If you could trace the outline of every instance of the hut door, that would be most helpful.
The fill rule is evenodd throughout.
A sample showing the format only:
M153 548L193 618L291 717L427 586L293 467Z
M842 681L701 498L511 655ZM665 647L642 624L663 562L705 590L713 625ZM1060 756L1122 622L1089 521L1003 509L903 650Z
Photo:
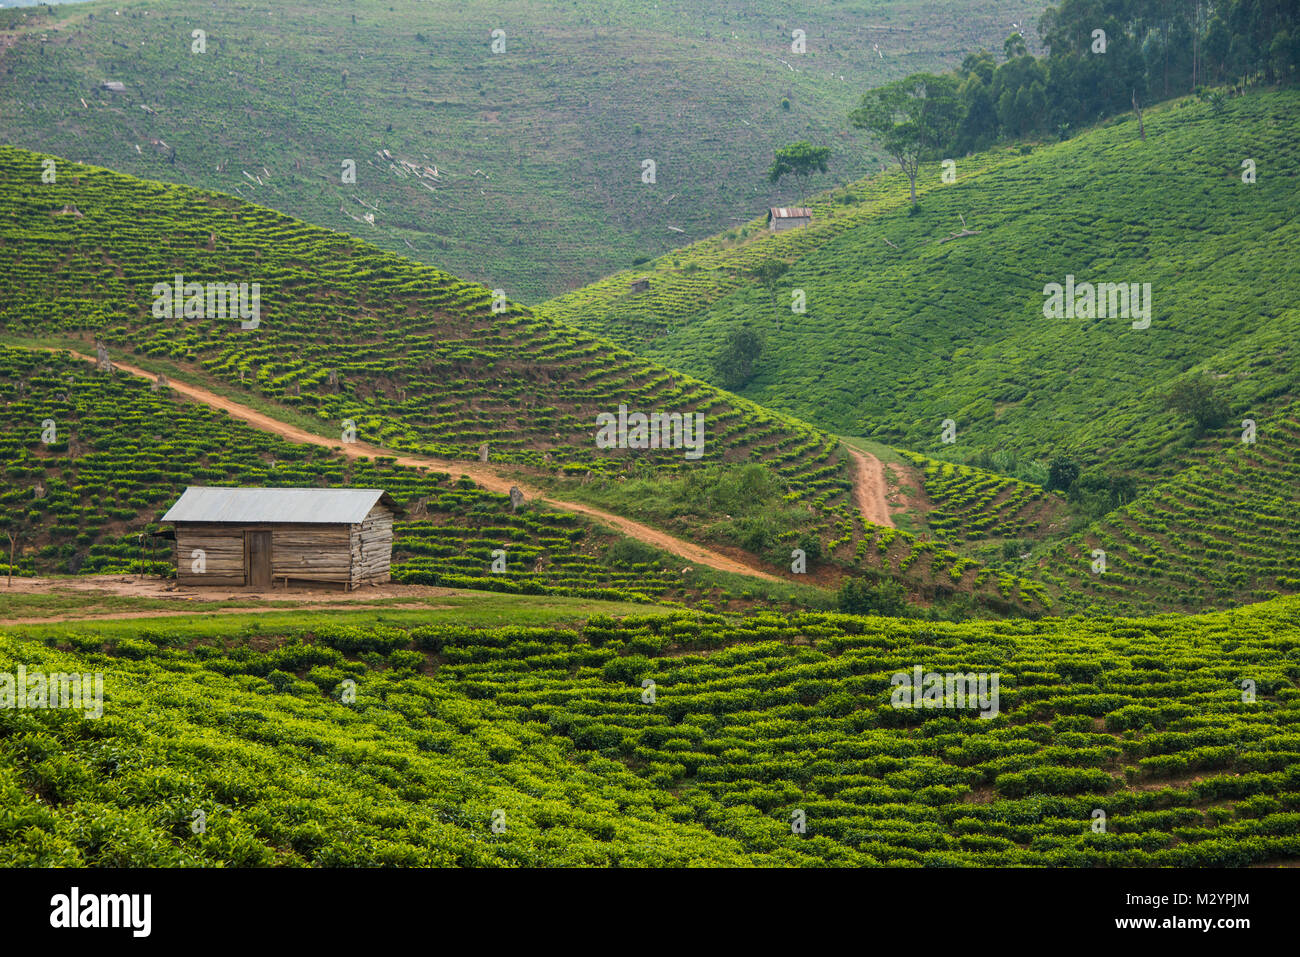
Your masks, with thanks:
M271 531L245 531L246 579L248 585L258 588L271 588Z

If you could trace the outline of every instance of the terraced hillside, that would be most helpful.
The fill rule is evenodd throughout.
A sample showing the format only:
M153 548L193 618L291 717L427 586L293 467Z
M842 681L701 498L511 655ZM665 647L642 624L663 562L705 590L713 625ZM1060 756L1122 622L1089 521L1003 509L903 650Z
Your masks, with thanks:
M0 248L9 257L0 328L13 340L72 346L89 354L96 335L114 356L133 348L142 363L159 362L180 377L219 382L237 396L268 403L322 435L448 460L488 457L565 501L588 502L685 536L758 556L783 573L796 546L809 552L812 573L826 572L829 586L862 555L857 545L869 534L851 498L852 482L839 439L642 359L593 336L542 320L484 289L337 234L216 194L157 184L66 162L57 183L39 185L41 156L0 147L0 165L8 188L0 191ZM597 448L597 414L619 415L620 405L632 411L701 415L703 446L670 448ZM258 320L221 317L201 296L177 297L202 316L155 307L177 275L186 283L249 283L261 284ZM642 511L649 497L627 495L639 482L663 494L674 489L695 490L666 511ZM742 494L734 509L720 505L752 485L757 470L761 495ZM989 588L981 598L1002 605L1004 598ZM935 593L929 580L909 587Z
M0 636L0 670L100 672L104 677L103 717L86 721L66 710L0 709L0 858L4 865L544 865L1239 866L1300 861L1300 706L1297 701L1300 607L1294 600L1207 616L944 625L825 615L726 617L689 615L593 618L581 626L479 628L430 622L401 627L358 616L275 631L222 632L210 622L163 622L134 632L44 626L38 642L18 629ZM908 707L893 677L919 670L984 679L985 696L968 707Z
M156 391L138 377L101 373L82 361L52 354L0 347L0 413L11 426L0 438L5 488L0 500L5 515L0 527L16 533L19 573L117 572L171 574L175 570L171 542L151 535L161 517L188 484L307 487L348 485L385 488L405 511L395 526L394 581L522 593L571 595L645 601L668 599L726 607L734 596L711 581L707 569L682 576L680 562L641 543L614 535L575 515L531 504L516 514L508 497L484 490L465 477L396 466L391 459L351 460L314 446L293 444L246 426L204 406L177 401L166 386ZM495 549L505 550L506 571L492 572Z
M534 302L749 218L759 209L790 200L790 187L773 188L764 178L776 147L805 138L832 146L835 176L854 177L875 166L876 158L845 117L865 89L919 70L946 69L979 48L999 49L1014 23L1027 24L1048 6L1043 0L819 0L602 2L363 0L275 3L264 8L193 0L115 2L0 12L0 140L143 176L221 190L360 237ZM654 183L641 182L645 158L656 161ZM791 52L795 29L806 33L806 52ZM342 182L345 160L355 162L355 183ZM106 80L124 84L120 93L100 88Z
M1062 606L1080 610L1201 609L1231 606L1300 591L1300 403L1293 403L1271 419L1258 423L1254 443L1236 442L1201 464L1189 468L1036 559L1033 573L1062 591ZM1096 549L1104 552L1104 571L1097 564Z
M956 183L944 185L938 163L922 167L920 210L908 215L906 178L895 170L812 199L813 226L773 236L758 221L544 304L540 314L599 331L654 359L709 379L728 340L747 324L766 340L750 381L738 390L766 406L789 411L825 428L923 452L941 450L945 420L953 422L958 450L1003 450L1040 462L1062 454L1154 481L1230 441L1242 417L1262 420L1300 393L1300 276L1294 267L1300 146L1300 90L1257 91L1212 104L1188 99L1144 112L1145 140L1127 115L1060 143L1025 144L956 159ZM1082 282L1151 283L1150 328L1134 329L1132 318L1052 319L1044 317L1045 286ZM1229 428L1198 436L1187 418L1166 409L1165 397L1179 380L1211 373L1229 410ZM754 276L765 262L788 265L785 275L766 282ZM631 293L629 280L645 275L650 291ZM796 289L806 297L806 312L792 312ZM1256 182L1243 182L1245 160L1254 162Z
M143 356L165 358L254 392L319 421L318 428L339 436L434 456L506 462L561 478L623 474L633 467L672 471L691 466L761 461L779 475L797 501L817 504L822 525L852 530L849 484L833 437L635 357L594 337L534 319L528 312L487 290L328 231L219 195L150 183L65 161L58 184L40 185L41 157L6 148L0 154L6 185L0 204L6 287L0 322L11 334L48 336L93 330L114 349L135 349ZM598 413L617 414L621 404L633 411L696 413L704 417L698 458L688 448L600 449L596 444ZM166 288L178 274L195 283L245 282L261 286L259 319L156 316L157 283ZM186 301L206 313L203 297Z
M900 451L900 455L917 467L928 507L925 518L928 528L941 537L956 542L991 539L1041 538L1063 529L1059 522L1064 512L1064 502L1037 485L975 467L938 460L914 452Z

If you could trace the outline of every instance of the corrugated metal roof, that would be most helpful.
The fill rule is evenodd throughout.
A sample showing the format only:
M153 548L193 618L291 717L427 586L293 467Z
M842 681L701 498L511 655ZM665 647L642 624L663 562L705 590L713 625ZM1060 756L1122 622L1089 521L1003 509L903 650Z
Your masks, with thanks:
M382 499L387 506L395 508L393 501L383 490L351 488L268 488L188 487L162 519L166 522L302 523L350 524L362 522L373 506Z
M794 207L772 207L769 212L769 218L811 218L812 212L810 208Z

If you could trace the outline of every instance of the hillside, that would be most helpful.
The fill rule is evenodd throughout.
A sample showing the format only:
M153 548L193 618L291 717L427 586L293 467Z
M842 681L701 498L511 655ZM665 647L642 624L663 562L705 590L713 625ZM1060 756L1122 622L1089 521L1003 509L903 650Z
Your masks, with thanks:
M1103 612L1171 609L1183 611L1224 608L1300 591L1300 403L1293 403L1274 416L1259 423L1254 443L1237 443L1187 469L1065 541L1043 550L1027 564L1032 574L1061 589L1062 608ZM1094 571L1096 549L1105 553L1105 571Z
M918 485L925 500L924 520L927 528L937 535L955 543L998 540L1037 539L1048 537L1061 529L1067 509L1060 497L1050 495L1040 486L975 467L938 460L913 452L904 451L899 454L916 468Z
M714 887L708 871L908 871L872 897L913 950L919 928L947 922L975 940L1097 936L1100 954L1136 930L1182 930L1240 941L1288 920L1286 876L1300 860L1300 0L280 0L0 0L0 909L22 939L77 930L191 948L257 927L269 946L336 948L355 923L376 946L403 945L413 917L510 901L506 930L533 944L533 928L601 892ZM588 936L628 941L626 907L584 908ZM772 918L739 917L699 943L735 949L739 927L770 948ZM860 881L835 881L841 893L809 898L821 913L861 910Z
M316 421L316 431L438 457L488 460L559 476L620 475L635 463L627 448L600 449L595 444L596 414L629 409L695 412L707 417L698 459L685 447L640 450L639 466L668 471L746 460L766 461L807 500L822 494L842 497L849 484L836 466L834 438L643 360L588 335L534 319L526 310L484 289L338 234L227 197L157 184L63 161L60 182L33 190L41 174L41 157L14 149L0 149L6 188L0 196L0 237L8 262L0 324L11 334L55 338L92 330L114 350L126 349L196 371ZM260 287L257 321L221 316L155 316L155 302L178 273L194 283L241 282ZM206 314L206 299L180 297Z
M943 624L838 616L594 616L580 626L504 627L356 615L261 627L199 618L128 625L23 626L0 633L0 667L104 673L105 713L95 722L64 711L0 709L0 859L7 866L562 866L1237 866L1294 862L1300 853L1300 737L1296 733L1296 655L1300 650L1300 606L1291 601L1200 617ZM915 669L983 675L987 692L977 712L898 707L893 676Z
M394 528L393 579L397 582L530 594L552 594L637 601L670 600L727 608L735 596L714 582L707 568L683 576L680 560L600 527L584 518L533 502L516 514L507 495L489 492L463 476L404 467L387 458L352 460L318 447L287 442L199 404L180 401L168 385L156 390L140 378L96 371L90 364L62 355L0 347L0 414L13 425L0 439L6 485L0 504L6 510L5 528L17 534L18 573L168 573L174 569L173 542L155 536L160 518L188 484L289 487L352 486L385 488L404 512ZM494 574L492 551L506 551L506 571Z
M809 576L832 588L847 568L878 572L877 553L862 550L873 534L856 509L847 454L837 438L644 360L594 336L542 319L484 289L350 238L220 195L149 182L55 159L63 175L36 190L44 158L15 148L0 148L0 170L9 189L0 189L0 247L9 258L0 327L10 342L93 351L96 336L114 356L152 366L174 378L225 389L241 404L256 403L341 447L351 441L446 462L490 463L499 479L509 475L551 497L604 509L692 542L720 547L777 577L803 581L789 571L794 548L807 552ZM696 442L656 448L598 448L598 414L618 415L620 410L690 414L697 418ZM979 599L1005 611L1009 594L952 569L959 556L930 556L897 569L913 593L932 600L973 587ZM208 310L206 296L183 294L187 283L246 283L260 286L257 321ZM182 296L170 310L177 275L182 276ZM1027 583L1016 595L1041 595Z
M938 163L922 167L920 210L909 215L906 178L895 170L813 198L814 223L804 229L771 236L759 220L546 303L539 313L599 332L655 360L709 379L726 341L747 323L766 341L743 395L826 428L948 458L998 449L1028 462L1067 456L1151 483L1233 442L1245 417L1261 421L1299 394L1300 277L1294 262L1300 145L1300 91L1285 90L1228 97L1218 106L1187 99L1145 111L1145 141L1128 114L1062 142L1008 146L957 160L957 182L945 186ZM1045 319L1045 286L1085 281L1151 283L1153 308L1149 329L1134 329L1129 319ZM1214 378L1231 414L1225 428L1197 436L1187 419L1165 409L1164 395L1177 383L1204 373ZM789 264L787 272L769 287L751 274L769 260ZM629 282L640 275L650 279L649 292L631 292ZM1257 182L1243 183L1242 163L1256 162ZM806 313L791 312L794 290L806 294ZM953 422L955 443L941 441L946 419Z
M833 182L875 168L877 156L849 126L845 115L866 88L913 72L949 68L978 48L998 49L1014 23L1030 23L1047 6L1040 0L811 0L712 0L705 11L689 0L545 2L355 0L253 7L191 0L117 0L0 13L0 126L4 141L146 177L217 189L358 236L532 303L727 227L791 197L764 180L775 147L804 138L833 146ZM642 160L656 162L655 184L641 183ZM792 54L792 31L805 30L806 53ZM342 183L343 163L355 161L356 184ZM191 52L195 29L205 30L203 53ZM99 89L105 80L124 84L121 93ZM493 53L493 30L505 47Z

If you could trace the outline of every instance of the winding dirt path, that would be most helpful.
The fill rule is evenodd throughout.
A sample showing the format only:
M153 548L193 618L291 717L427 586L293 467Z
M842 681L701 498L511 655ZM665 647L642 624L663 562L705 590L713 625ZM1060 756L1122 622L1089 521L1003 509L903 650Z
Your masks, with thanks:
M168 387L175 393L226 412L234 418L295 443L316 445L333 450L349 458L385 456L393 458L400 465L464 475L491 491L507 495L512 486L519 488L527 498L545 502L556 508L584 515L614 530L695 563L723 571L774 581L782 580L758 567L708 548L696 545L644 524L585 504L556 499L504 475L488 464L411 455L360 442L345 443L317 435L288 424L203 388L168 378ZM157 375L127 364L113 361L114 368L152 381ZM50 352L69 351L74 357L94 363L95 359L79 352L50 348Z
M848 451L855 464L854 499L864 521L880 526L895 527L887 502L887 487L882 463L878 458L844 443L844 446Z

